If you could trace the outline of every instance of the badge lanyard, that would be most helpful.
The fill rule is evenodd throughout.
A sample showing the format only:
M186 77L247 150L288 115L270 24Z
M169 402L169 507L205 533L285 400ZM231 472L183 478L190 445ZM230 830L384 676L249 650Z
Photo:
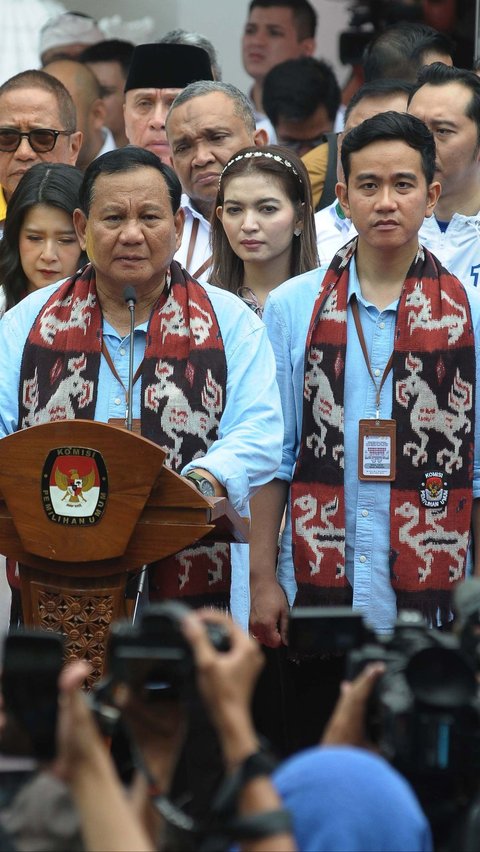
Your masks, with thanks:
M126 405L126 409L128 410L130 403L128 391L118 373L112 359L104 340L102 340L102 352L112 373L122 387L125 393ZM144 358L143 357L133 377L132 389L135 384L141 375ZM140 433L140 421L137 417L133 422L133 431L139 433ZM123 418L110 418L108 422L112 425L119 425L123 422Z
M380 402L381 392L393 364L393 351L388 360L379 384L374 377L369 358L358 308L355 295L351 301L351 308L359 341L361 346L366 365L376 391L375 403L376 407L376 418L360 419L359 425L358 477L361 481L393 481L395 477L396 435L396 422L391 419L380 419Z
M199 226L199 218L194 218L192 225L191 233L187 252L186 267L187 271L189 271L195 248ZM194 273L190 273L194 279L198 279L211 265L213 258L211 255Z

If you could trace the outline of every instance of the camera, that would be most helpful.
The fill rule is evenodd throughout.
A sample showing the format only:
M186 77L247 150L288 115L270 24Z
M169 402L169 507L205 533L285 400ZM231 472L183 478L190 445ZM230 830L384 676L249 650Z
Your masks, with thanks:
M56 733L58 702L58 679L63 665L64 649L64 638L56 633L38 630L17 629L5 638L2 677L2 691L6 720L0 743L0 750L3 754L32 756L42 761L52 760L56 753Z
M194 668L193 652L188 641L184 638L181 628L181 620L190 612L189 607L178 601L172 600L157 604L151 604L144 611L138 626L123 621L113 624L111 630L107 658L108 671L113 681L126 683L134 690L145 689L150 692L166 691L181 693L193 676ZM227 651L230 646L228 635L223 628L216 624L207 622L206 629L210 640L215 648L220 651Z
M375 684L366 707L365 735L379 750L412 784L431 822L436 838L449 837L452 825L461 832L472 825L473 815L480 806L480 798L472 805L478 795L480 779L480 704L477 676L480 666L480 581L466 580L455 595L460 627L458 635L428 626L420 612L401 610L392 636L377 636L363 624L361 616L345 608L300 608L292 610L289 628L290 650L300 656L345 653L347 679L352 681L370 662L384 662L385 671ZM459 839L451 848L465 848ZM468 607L462 600L462 594L468 601Z
M347 677L352 680L368 662L382 660L387 668L373 691L367 714L367 725L370 736L379 744L381 752L404 774L411 779L434 777L438 780L464 781L468 788L471 784L476 788L480 770L480 706L475 668L462 651L459 639L453 635L429 628L419 613L405 610L399 615L392 638L387 640L366 644L350 653L347 660Z
M117 684L127 684L135 695L141 695L143 700L152 701L170 698L188 700L194 693L195 685L193 652L181 629L181 621L191 610L187 605L178 601L170 600L161 603L151 604L146 607L138 623L133 625L129 622L116 622L111 627L106 659L107 675L94 688L91 695L91 706L104 733L111 735L115 732L120 715L115 706L114 693ZM205 626L211 643L219 651L228 651L230 647L230 638L224 627L213 622L206 622Z

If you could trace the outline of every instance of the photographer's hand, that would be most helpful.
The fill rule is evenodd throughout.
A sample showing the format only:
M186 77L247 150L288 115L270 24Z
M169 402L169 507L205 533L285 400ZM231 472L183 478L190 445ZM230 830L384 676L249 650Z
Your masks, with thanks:
M109 754L81 690L81 686L89 672L89 666L81 661L65 667L60 676L59 685L60 690L58 724L58 757L54 769L69 785L80 815L86 850L101 852L114 849L118 852L151 852L154 848L134 813L121 785Z
M240 629L228 616L213 610L190 613L183 621L182 629L194 652L197 671L197 682L219 736L228 773L234 773L248 757L255 754L259 747L258 740L251 717L250 706L254 688L264 662L259 645ZM282 803L267 774L263 774L248 780L238 792L238 817L256 817L282 810ZM279 831L268 830L265 836L239 843L242 852L293 852L297 848L291 833L283 828ZM203 622L213 622L223 625L228 631L231 648L224 652L214 649Z
M198 686L221 741L227 768L238 763L258 749L258 742L251 718L250 707L254 688L263 664L263 657L257 643L235 624L230 617L211 609L189 613L182 623L183 632L190 643L195 657ZM219 652L212 645L203 622L209 622L223 625L229 633L231 648L225 652Z
M336 706L323 734L321 745L351 745L371 749L375 748L367 738L365 728L367 703L375 684L386 669L383 663L370 663L352 682L344 681L341 686L341 694Z

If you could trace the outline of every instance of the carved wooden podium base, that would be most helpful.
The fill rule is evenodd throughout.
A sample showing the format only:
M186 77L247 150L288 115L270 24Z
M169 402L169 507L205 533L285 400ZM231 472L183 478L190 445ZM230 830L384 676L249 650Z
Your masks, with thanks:
M101 423L75 420L55 422L29 428L0 440L0 551L19 562L22 605L25 624L31 627L62 632L67 640L67 659L87 659L93 667L90 683L94 682L103 672L108 631L112 622L127 615L125 593L128 572L140 570L143 565L165 558L202 539L217 541L247 541L249 524L239 517L225 498L209 499L200 494L195 486L163 466L165 452L155 444L135 434Z
M20 570L22 604L25 626L62 633L66 639L66 661L85 659L93 668L88 680L90 687L102 676L104 669L106 644L111 623L127 616L125 601L125 591L127 575L123 573L107 577L89 578L87 584L80 578L54 575L21 565Z

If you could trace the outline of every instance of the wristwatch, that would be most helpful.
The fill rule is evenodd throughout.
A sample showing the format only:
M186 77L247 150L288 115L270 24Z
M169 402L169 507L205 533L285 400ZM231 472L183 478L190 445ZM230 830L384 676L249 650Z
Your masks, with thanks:
M190 471L185 478L190 480L197 488L202 495L208 497L215 497L215 489L212 483L205 477L201 474L194 471Z

